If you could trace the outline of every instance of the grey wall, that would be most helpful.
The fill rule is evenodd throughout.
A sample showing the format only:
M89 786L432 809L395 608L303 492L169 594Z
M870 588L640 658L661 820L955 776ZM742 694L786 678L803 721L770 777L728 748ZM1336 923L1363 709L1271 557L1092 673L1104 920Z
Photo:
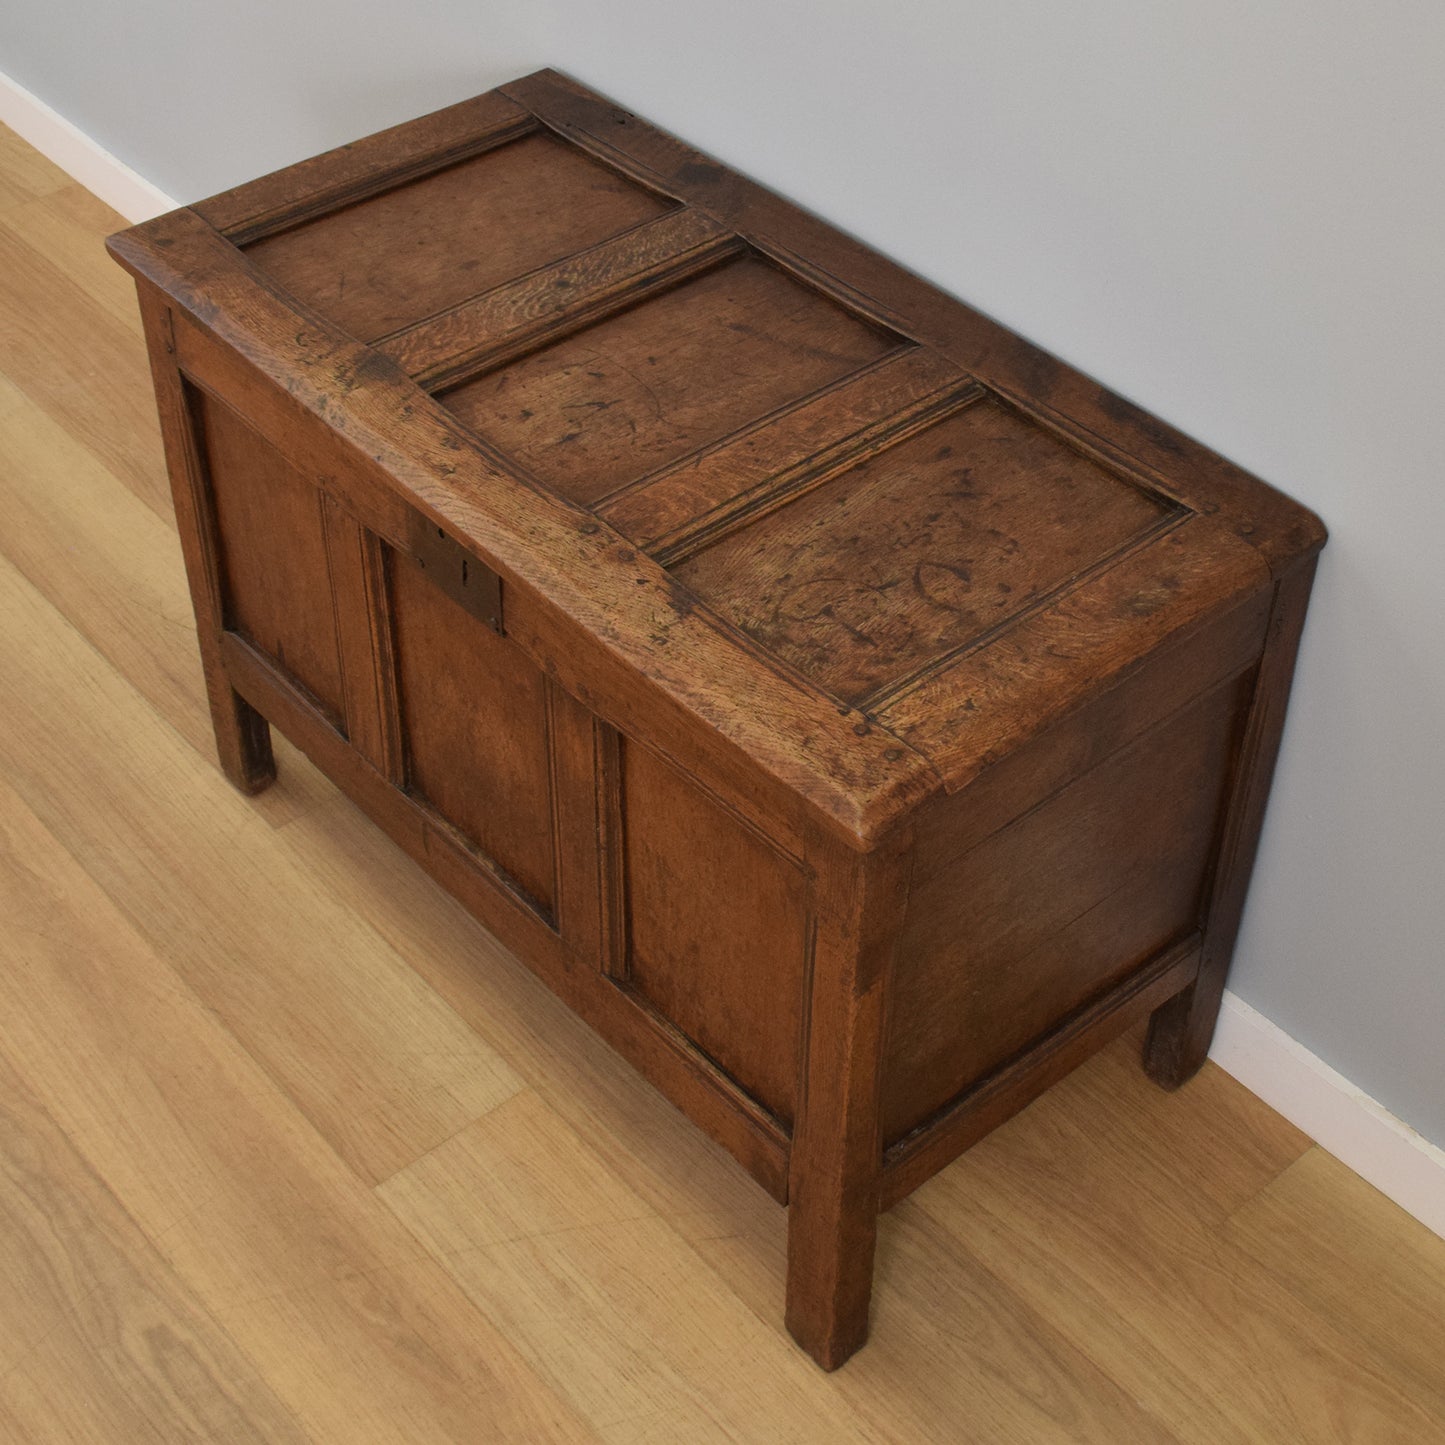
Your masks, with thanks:
M551 62L850 229L1314 506L1331 525L1279 777L1233 985L1248 1001L1434 1141L1445 1144L1443 937L1445 933L1445 609L1441 383L1445 380L1445 156L1445 9L1435 0L1218 0L1208 7L1141 0L891 0L737 0L704 9L675 0L499 0L364 7L327 0L236 0L224 7L164 0L13 0L0 15L0 66L146 177L179 198L193 198Z

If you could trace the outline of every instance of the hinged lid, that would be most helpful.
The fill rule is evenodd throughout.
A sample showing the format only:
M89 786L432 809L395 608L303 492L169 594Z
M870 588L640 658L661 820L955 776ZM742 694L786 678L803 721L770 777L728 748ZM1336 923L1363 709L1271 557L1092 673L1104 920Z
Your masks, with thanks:
M498 574L576 617L651 681L859 836L872 836L931 789L960 787L988 762L1166 644L1261 591L1324 536L1311 514L904 271L562 77L548 72L292 168L117 238L117 253L389 468L390 481Z

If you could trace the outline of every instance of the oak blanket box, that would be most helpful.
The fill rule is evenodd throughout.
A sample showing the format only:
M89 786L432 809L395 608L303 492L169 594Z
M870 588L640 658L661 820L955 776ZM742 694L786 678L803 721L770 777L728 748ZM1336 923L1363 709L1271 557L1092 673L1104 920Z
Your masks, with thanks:
M823 1367L840 1365L866 1338L877 1216L1121 1030L1149 1015L1145 1069L1169 1088L1203 1063L1244 903L1322 528L1304 508L880 256L559 74L542 72L118 234L109 245L138 284L222 768L248 792L274 777L268 726L277 727L789 1210L787 1327Z

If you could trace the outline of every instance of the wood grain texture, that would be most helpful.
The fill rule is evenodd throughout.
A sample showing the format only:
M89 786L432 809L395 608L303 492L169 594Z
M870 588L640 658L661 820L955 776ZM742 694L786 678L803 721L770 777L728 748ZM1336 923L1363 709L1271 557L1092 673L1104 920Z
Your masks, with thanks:
M597 510L612 525L670 563L759 510L825 480L870 452L905 436L952 407L964 405L983 394L976 384L926 350L907 349L892 354L768 419L608 497Z
M680 281L742 247L726 229L702 213L684 209L669 212L616 237L510 281L378 342L378 349L394 359L424 387L438 389L470 372L496 366L557 334L570 332Z
M555 903L556 886L545 678L525 655L447 598L410 560L392 553L387 570L408 788L456 827L549 915Z
M850 372L887 351L890 341L818 294L799 286L779 270L751 257L722 266L667 293L445 394L444 404L472 428L540 478L577 501L591 503Z
M450 308L469 297L659 215L666 203L570 148L537 133L252 243L246 250L251 260L293 294L362 340L381 337Z
M1383 1371L1407 1373L1411 1397L1418 1401L1428 1419L1445 1421L1445 1377L1438 1346L1439 1323L1445 1316L1445 1255L1439 1238L1391 1203L1334 1157L1314 1147L1230 1215L1223 1229L1226 1238L1309 1308L1332 1319L1371 1353ZM1277 1250L1277 1240L1286 1236L1309 1241L1310 1249L1286 1254ZM1368 1277L1370 1288L1359 1288L1360 1278Z
M269 442L244 423L223 404L190 387L185 398L195 432L207 508L214 516L222 626L242 635L310 691L339 726L344 716L341 657L329 564L322 493Z
M659 758L634 745L623 750L619 802L622 819L626 949L621 973L628 987L693 1040L786 1126L794 1120L808 927L805 881L801 861L787 856Z
M66 172L32 147L6 126L0 125L0 215L16 210L57 193L73 182ZM103 225L96 230L103 231Z
M1125 747L916 885L903 928L902 955L890 1012L883 1136L892 1144L963 1090L1019 1053L1058 1021L1199 928L1228 769L1248 697L1237 682L1226 684Z
M880 1194L882 1207L889 1210L957 1158L1165 1001L1187 988L1198 974L1200 946L1198 935L1192 935L1058 1020L1026 1050L1021 1051L950 1100L943 1108L885 1149Z
M889 729L934 760L959 794L1000 762L1140 673L1143 659L1154 660L1177 647L1207 670L1215 664L1208 645L1217 639L1221 619L1253 604L1244 621L1257 617L1269 589L1257 556L1243 544L1225 539L1203 519L1191 518L1152 534L1084 584L1051 597L980 648L966 649L888 700L879 715ZM1259 633L1246 627L1246 635L1256 644Z
M915 1196L914 1205L983 1257L1020 1297L1063 1307L1068 1336L1096 1358L1113 1360L1115 1377L1144 1393L1157 1417L1177 1438L1225 1441L1288 1440L1322 1441L1440 1439L1445 1422L1435 1393L1394 1387L1375 1362L1374 1345L1389 1334L1356 1334L1353 1320L1313 1309L1231 1242L1228 1217L1306 1150L1306 1142L1286 1129L1236 1152L1225 1078L1208 1068L1198 1081L1217 1103L1208 1122L1186 1135L1151 1104L1103 1129L1091 1128L1079 1112L1106 1097L1129 1062L1127 1051L1111 1051L1036 1102L1028 1131L1003 1131L980 1143L959 1166L940 1175ZM1291 1234L1303 1259L1314 1252L1310 1238ZM1363 1294L1373 1290L1364 1274L1356 1276Z
M440 1272L429 1265L408 1233L312 1130L295 1107L29 812L8 793L3 797L7 903L24 939L24 976L5 979L5 1049L27 1072L111 1192L74 1186L54 1238L87 1248L93 1256L76 1272L92 1293L91 1313L115 1326L115 1340L96 1341L97 1362L145 1347L157 1356L159 1381L119 1372L133 1403L119 1402L89 1438L344 1440L351 1431L388 1442L424 1435L461 1442L479 1427L561 1441L587 1438ZM164 1299L173 1279L207 1307L234 1356L211 1366L212 1383L181 1319L143 1329L146 1297ZM133 1413L152 1408L166 1383L184 1409L188 1390L220 1420L209 1427L161 1419L149 1435L130 1422ZM101 1232L119 1214L132 1234L116 1267L140 1273L134 1300L102 1264L100 1240L84 1231L87 1214ZM50 1375L61 1409L84 1402L107 1377L83 1375L79 1390ZM57 1351L61 1367L86 1351ZM278 1401L268 1410L261 1374ZM33 1382L15 1380L17 1399Z
M524 1094L386 1183L380 1193L437 1258L447 1262L479 1309L529 1346L535 1368L606 1440L663 1439L683 1422L686 1435L703 1440L746 1439L760 1431L786 1438L860 1438L856 1422L801 1355L747 1389L737 1389L759 1354L777 1350L769 1330L719 1278L703 1270L683 1237L601 1163L589 1145L536 1099ZM706 1343L693 1330L699 1308L710 1321ZM561 1335L548 1332L548 1321L569 1318L575 1327ZM688 1298L683 1283L702 1285L700 1298Z
M984 401L860 462L825 488L803 496L687 559L676 574L711 605L836 697L872 712L873 701L953 651L968 649L1168 521L1167 507L1088 462L1004 407Z
M939 798L919 812L919 882L931 879L949 867L969 849L1074 778L1085 773L1198 698L1253 669L1258 660L1271 600L1267 593L1254 593L1198 630L1153 653L1149 666L1113 678L1110 686L984 768L966 789Z
M240 1442L302 1442L306 1438L291 1414L259 1377L254 1366L183 1285L75 1149L8 1061L0 1057L0 1268L6 1287L6 1306L0 1318L0 1397L14 1440L226 1438ZM73 1372L74 1362L84 1359L90 1366L79 1379Z
M70 1323L45 1334L41 1316L0 1309L0 1338L17 1325L30 1352L0 1382L0 1430L18 1445L206 1438L333 1441L521 1439L1146 1442L1445 1440L1441 1356L1432 1347L1445 1249L1211 1065L1173 1096L1152 1089L1136 1070L1137 1036L1103 1052L881 1220L873 1343L838 1373L821 1376L789 1345L776 1312L786 1270L784 1213L681 1116L283 741L281 783L244 803L194 761L210 743L176 545L130 487L8 375L0 379L6 517L0 548L29 581L35 607L0 609L0 638L69 637L63 665L40 675L7 667L0 766L34 803L0 805L9 954L0 984L0 1054L44 1111L24 1114L22 1178L43 1164L68 1186L17 1271L3 1243L7 1288L47 1258L73 1262L24 1299L61 1301ZM396 974L433 992L525 1086L375 1190L329 1147L295 1099L329 1093L377 1119L403 1120L402 1102L365 1093L319 1029L292 1039L297 1074L273 1051L249 1052L165 954L173 915L154 906L162 888L205 916L257 872L268 882L246 905L277 927L195 931L186 947L202 955L224 939L227 970L251 982L251 1038L285 1035L300 1002L283 980L304 958L285 940L311 911L354 917L331 986L339 995ZM156 1376L151 1349L117 1351L111 1321L152 1319L155 1301L199 1341L214 1373ZM179 846L117 870L137 814L177 833ZM415 1067L457 1050L454 1034L415 1033L416 1010L392 1012ZM155 433L149 411L139 407L108 444L117 456ZM58 338L58 364L81 390L90 359ZM87 873L38 815L43 809L92 865ZM195 848L201 818L235 846ZM6 1177L0 1208L24 1215Z
M29 250L45 257L54 268L98 306L102 316L139 339L141 331L133 286L95 249L95 237L105 232L114 221L114 213L88 190L43 160L45 182L8 210L0 204L0 225ZM44 305L47 297L34 294L29 304ZM5 183L0 180L0 196Z
M28 246L17 233L0 227L0 352L6 357L6 377L154 511L169 518L170 504L157 434L153 426L137 426L134 419L155 408L148 389L143 361L144 349L134 325L124 325L92 304L89 294L44 251Z

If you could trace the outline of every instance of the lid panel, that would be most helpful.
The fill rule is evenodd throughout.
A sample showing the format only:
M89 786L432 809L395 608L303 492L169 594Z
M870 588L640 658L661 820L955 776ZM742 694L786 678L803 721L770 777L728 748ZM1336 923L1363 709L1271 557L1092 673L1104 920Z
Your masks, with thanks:
M576 149L539 131L246 246L247 258L298 297L361 340L375 340L520 275L574 253L664 213L673 205Z
M1254 550L1207 518L1183 510L1144 541L1075 585L1061 589L987 639L988 644L961 650L892 692L881 707L881 719L889 731L936 760L957 788L1133 670L1141 659L1178 643L1198 690L1239 670L1259 654L1272 597L1269 575Z
M1168 521L1177 507L1122 479L1003 404L990 399L976 402L877 455L674 567L675 575L737 626L840 700L863 707L933 661L974 645L1047 596L1067 587Z
M750 512L766 510L786 492L800 492L855 464L864 455L928 424L978 388L977 383L926 349L905 346L796 404L609 497L598 509L610 524L663 561L700 550L708 536L728 530Z
M851 372L887 352L898 341L753 255L723 264L671 290L456 387L439 397L460 419L544 482L575 500L589 504Z

